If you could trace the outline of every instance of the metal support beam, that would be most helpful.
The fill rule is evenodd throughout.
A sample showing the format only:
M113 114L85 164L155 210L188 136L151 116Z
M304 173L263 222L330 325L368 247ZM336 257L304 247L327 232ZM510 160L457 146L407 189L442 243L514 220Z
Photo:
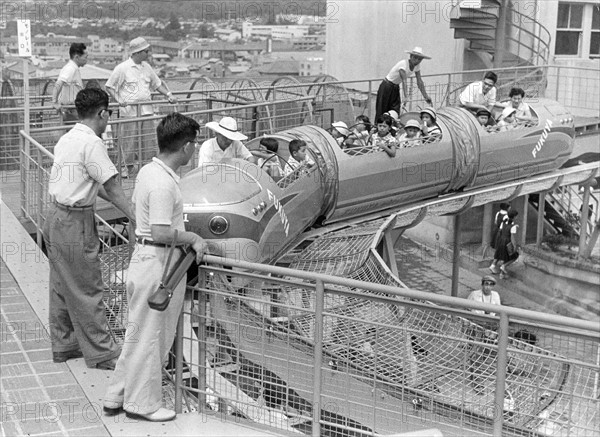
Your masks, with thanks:
M581 209L580 224L579 246L578 253L578 257L581 257L584 252L586 248L586 244L588 231L589 213L589 201L591 188L590 184L584 185L584 192Z
M454 215L454 227L453 250L452 279L451 296L456 297L458 296L459 270L460 266L460 252L461 230L461 225L462 219L461 214Z
M486 203L484 206L483 218L482 235L482 257L486 259L487 251L490 247L491 232L492 226L493 214L493 210L492 203Z
M394 239L392 233L394 228L390 227L384 234L384 252L386 256L386 260L390 269L395 276L398 277L398 271L395 254L394 245Z
M538 208L537 224L536 235L536 247L540 247L542 239L543 239L544 221L545 202L545 198L547 193L546 191L539 193Z
M528 220L529 198L529 194L527 194L523 196L523 203L522 224L521 239L520 243L522 246L526 244L527 228Z
M498 332L498 353L497 358L496 381L495 391L494 428L493 435L496 437L501 437L502 435L504 402L505 394L506 371L508 359L507 356L509 323L508 315L504 312L500 314L500 322Z
M318 278L316 282L315 305L314 341L313 382L313 409L312 413L313 417L312 434L315 437L321 436L321 424L320 424L322 404L321 394L322 390L322 372L323 350L323 330L324 292L324 282Z
M501 68L503 63L504 53L506 49L506 26L508 11L508 6L509 2L506 0L501 0L501 2L497 24L495 38L494 56L493 65L494 68Z

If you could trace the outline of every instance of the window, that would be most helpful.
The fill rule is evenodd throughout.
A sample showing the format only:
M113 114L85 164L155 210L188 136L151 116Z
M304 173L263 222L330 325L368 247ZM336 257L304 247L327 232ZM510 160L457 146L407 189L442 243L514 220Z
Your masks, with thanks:
M600 57L600 5L596 4L597 5L592 5L592 21L591 28L590 51L590 58L596 58Z
M556 55L579 55L580 47L580 42L583 30L582 26L583 20L583 4L559 3L558 11L557 30L555 52Z

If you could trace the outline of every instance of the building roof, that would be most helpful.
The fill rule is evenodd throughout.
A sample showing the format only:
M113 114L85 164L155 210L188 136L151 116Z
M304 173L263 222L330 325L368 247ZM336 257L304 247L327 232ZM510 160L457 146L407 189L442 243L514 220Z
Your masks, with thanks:
M261 74L290 75L299 75L299 61L295 60L284 60L278 59L273 62L257 69Z

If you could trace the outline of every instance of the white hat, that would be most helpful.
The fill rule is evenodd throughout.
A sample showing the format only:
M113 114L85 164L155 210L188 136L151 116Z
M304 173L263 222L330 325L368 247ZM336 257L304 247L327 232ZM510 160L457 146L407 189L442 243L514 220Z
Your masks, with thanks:
M406 51L406 53L419 57L426 59L430 59L432 58L428 56L423 53L423 49L421 47L417 46L411 51Z
M421 130L421 126L418 121L417 121L413 119L409 119L404 126L405 130L408 127L412 127L417 128L420 130Z
M349 136L350 132L346 123L342 121L332 122L332 127L336 129L339 133L345 136Z
M433 122L435 122L437 118L437 114L434 108L430 107L427 107L423 109L420 111L421 116L424 113L428 114L432 118Z
M207 123L205 127L228 138L228 139L242 141L240 140L245 140L249 137L239 132L236 120L231 117L223 117L218 123L214 121Z
M134 54L146 49L150 47L150 45L145 39L141 37L137 37L130 41L129 46L129 50L130 54Z
M503 109L501 114L499 118L499 120L502 120L512 115L516 110L514 107L510 106L508 106Z
M394 110L390 110L383 114L388 114L394 121L398 121L398 112Z

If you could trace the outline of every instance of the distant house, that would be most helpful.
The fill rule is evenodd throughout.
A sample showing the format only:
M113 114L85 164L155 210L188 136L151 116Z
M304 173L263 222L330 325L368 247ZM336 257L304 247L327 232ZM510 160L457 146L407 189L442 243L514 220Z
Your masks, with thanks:
M221 40L229 42L234 42L242 38L242 34L239 31L231 29L223 29L219 28L214 31L215 36Z

